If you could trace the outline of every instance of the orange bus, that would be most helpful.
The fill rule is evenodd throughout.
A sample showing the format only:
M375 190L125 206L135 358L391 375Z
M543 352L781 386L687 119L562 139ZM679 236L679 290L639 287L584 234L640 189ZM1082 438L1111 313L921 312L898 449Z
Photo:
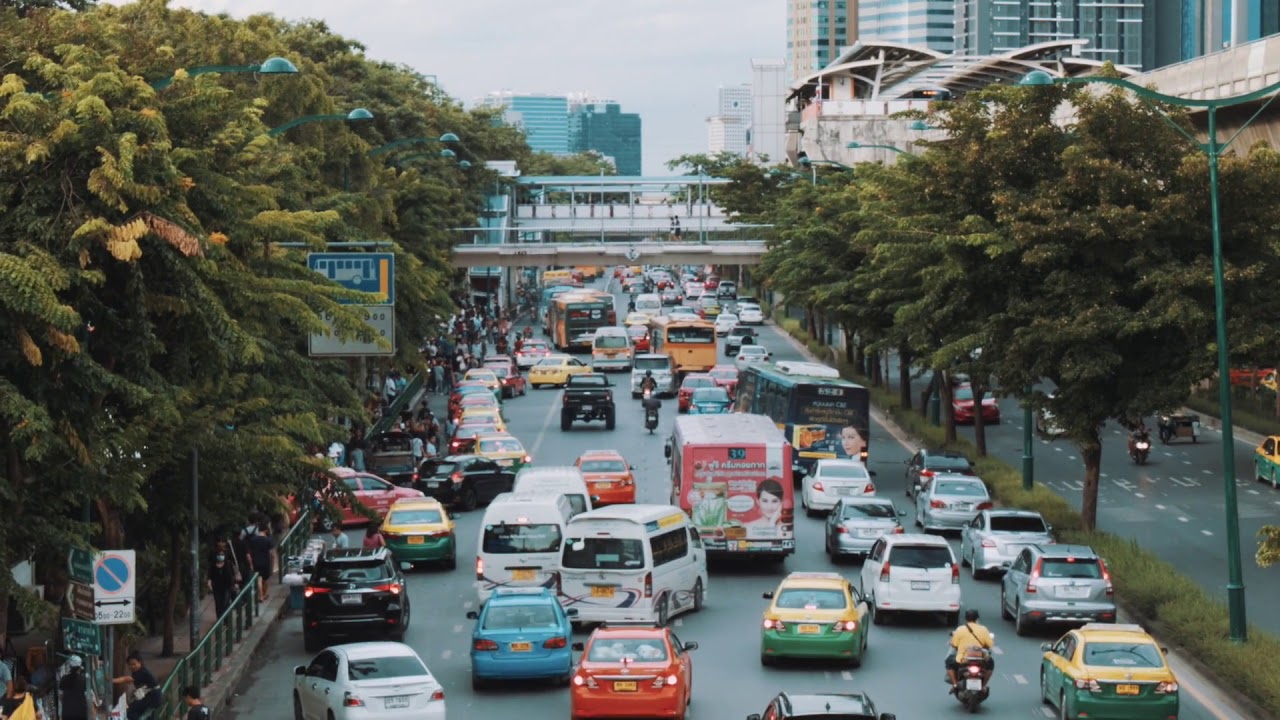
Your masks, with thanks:
M655 316L649 321L651 353L668 355L677 374L708 371L716 364L718 347L714 324L700 319L673 319L668 316Z
M605 292L592 290L576 290L557 295L550 303L547 314L546 329L553 345L563 351L572 349L589 350L596 329L617 325L613 296Z

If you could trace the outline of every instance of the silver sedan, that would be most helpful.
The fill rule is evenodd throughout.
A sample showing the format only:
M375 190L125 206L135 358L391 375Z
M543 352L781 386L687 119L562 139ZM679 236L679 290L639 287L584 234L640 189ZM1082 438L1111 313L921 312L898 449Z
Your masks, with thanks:
M979 512L992 508L991 496L981 479L970 476L947 474L937 474L927 480L916 495L916 524L926 530L959 530L970 524Z
M1053 544L1052 527L1035 511L1005 509L981 511L962 532L960 551L961 564L970 566L973 577L977 578L989 572L1001 572L1011 564L1025 546L1043 544Z
M885 535L904 532L899 518L907 515L906 511L898 511L892 501L886 498L870 496L840 499L827 517L825 535L826 552L833 562L845 557L865 558L876 541Z

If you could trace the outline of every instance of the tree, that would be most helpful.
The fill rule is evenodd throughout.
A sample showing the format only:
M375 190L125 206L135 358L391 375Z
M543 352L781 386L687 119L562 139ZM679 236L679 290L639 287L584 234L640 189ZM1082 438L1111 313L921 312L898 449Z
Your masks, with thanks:
M98 0L0 0L0 11L12 10L20 17L26 17L37 11L65 8L74 11L85 11L95 6Z

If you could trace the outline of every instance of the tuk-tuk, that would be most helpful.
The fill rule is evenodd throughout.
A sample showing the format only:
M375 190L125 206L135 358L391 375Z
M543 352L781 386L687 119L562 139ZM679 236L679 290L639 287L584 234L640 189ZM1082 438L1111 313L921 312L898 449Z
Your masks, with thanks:
M1163 444L1167 444L1175 438L1190 439L1193 443L1198 442L1200 431L1200 417L1195 414L1163 414L1159 416L1157 425L1159 437Z

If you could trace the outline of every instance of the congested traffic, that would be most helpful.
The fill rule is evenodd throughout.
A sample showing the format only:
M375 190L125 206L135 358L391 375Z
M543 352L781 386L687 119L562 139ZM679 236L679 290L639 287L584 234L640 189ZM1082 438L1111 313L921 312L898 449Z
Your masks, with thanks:
M296 718L421 717L454 717L603 718L852 718L937 717L963 708L995 717L1147 718L1212 717L1181 698L1163 649L1139 627L1119 623L1109 567L1091 548L1055 544L1053 530L1038 514L998 508L967 458L923 448L906 448L871 427L868 391L805 357L766 323L761 303L706 268L618 267L598 278L543 273L544 303L513 354L488 357L436 402L452 433L445 448L392 486L418 491L378 507L385 548L330 550L319 559L307 583L291 702ZM646 407L659 415L658 432L643 432ZM348 512L342 525L357 533L366 517Z

